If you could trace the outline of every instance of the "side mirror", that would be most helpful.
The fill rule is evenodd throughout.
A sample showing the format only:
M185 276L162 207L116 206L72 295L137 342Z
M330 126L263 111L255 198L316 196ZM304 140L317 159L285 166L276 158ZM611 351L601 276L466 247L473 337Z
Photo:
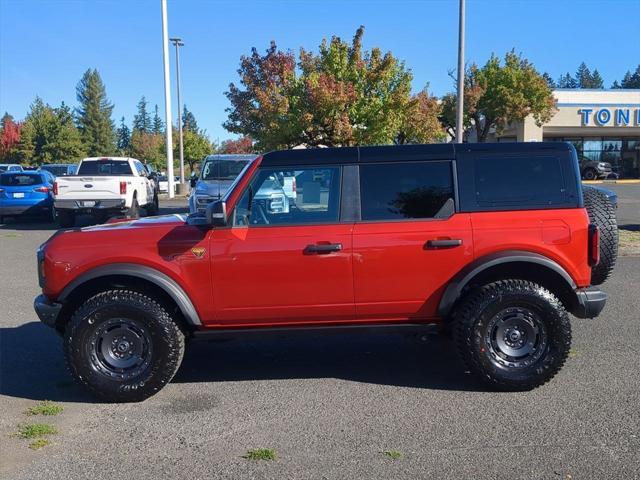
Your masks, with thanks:
M191 188L195 188L197 184L197 179L196 177L192 177L190 180L190 186Z
M217 200L208 205L207 210L206 216L209 224L215 226L227 226L227 217L226 202L222 200Z

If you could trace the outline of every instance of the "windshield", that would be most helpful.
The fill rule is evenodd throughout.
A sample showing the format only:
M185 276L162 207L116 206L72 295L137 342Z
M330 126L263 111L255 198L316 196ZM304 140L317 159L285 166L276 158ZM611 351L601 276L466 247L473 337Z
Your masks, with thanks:
M86 175L95 176L99 176L103 175L107 176L111 175L116 176L132 175L132 171L128 161L126 160L118 160L104 159L106 160L86 161L82 162L77 173L80 176Z
M5 165L0 165L0 173L6 172L7 168L9 168Z
M0 185L5 186L13 186L17 187L22 186L29 186L38 185L44 183L41 175L27 174L21 174L18 173L14 174L5 174L0 176Z
M66 166L56 166L49 165L45 166L42 166L41 169L44 170L51 172L53 175L58 176L63 176L68 174L68 167Z
M210 160L205 163L202 173L201 179L206 181L209 180L233 180L240 174L244 167L248 164L248 160Z

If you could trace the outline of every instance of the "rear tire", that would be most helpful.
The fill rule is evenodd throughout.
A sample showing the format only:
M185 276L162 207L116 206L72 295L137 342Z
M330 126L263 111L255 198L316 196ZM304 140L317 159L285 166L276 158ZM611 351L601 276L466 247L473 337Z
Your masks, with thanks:
M454 336L460 355L470 371L494 389L505 391L524 391L533 389L549 381L563 366L569 353L571 342L571 328L568 316L561 302L551 293L541 286L530 281L510 279L491 283L473 291L464 298L454 314Z
M597 171L592 168L587 168L583 173L583 178L586 180L595 180L597 177Z
M598 227L600 231L600 262L596 265L592 267L591 280L591 285L599 285L605 282L612 272L617 260L619 243L617 222L615 208L605 193L595 188L585 187L583 189L584 204L589 216L590 222Z
M157 194L154 194L153 200L146 208L148 217L149 216L153 216L158 214L159 208L159 202Z
M75 226L75 214L66 210L56 210L56 212L58 223L61 228L69 228Z
M115 289L99 293L89 299L75 311L65 330L64 339L64 348L66 363L74 379L102 400L109 402L134 402L141 401L155 394L171 380L177 371L183 358L185 341L184 335L164 306L151 297L136 291Z

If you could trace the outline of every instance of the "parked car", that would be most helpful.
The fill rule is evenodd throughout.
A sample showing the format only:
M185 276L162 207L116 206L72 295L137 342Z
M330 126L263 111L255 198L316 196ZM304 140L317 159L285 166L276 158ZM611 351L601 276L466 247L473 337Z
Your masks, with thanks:
M62 334L66 361L74 378L102 400L117 402L140 401L156 393L173 378L183 357L186 337L204 334L284 329L419 325L453 331L455 345L467 369L493 389L512 391L530 390L551 380L567 360L571 345L570 313L579 318L598 317L608 297L598 286L613 270L616 256L601 255L601 248L615 225L615 213L606 196L595 190L583 195L575 149L568 143L445 144L313 149L272 152L250 161L224 195L207 206L206 214L160 216L74 230L53 236L36 252L42 293L34 302L39 319ZM293 175L297 178L296 199L288 197L289 209L266 206L258 191L279 191L279 178Z
M167 193L169 192L168 181L168 177L165 175L161 175L158 177L159 181L159 191L162 193ZM179 177L175 176L174 178L174 182L173 186L174 194L176 191L176 186L179 181Z
M24 170L22 166L17 164L0 164L0 173L9 172L21 172Z
M2 223L5 217L15 217L37 215L53 220L54 216L52 190L54 178L49 172L5 172L0 175L0 223Z
M189 197L189 212L194 213L198 212L205 213L207 205L223 196L250 161L256 158L256 155L209 155L204 159L199 177L191 179L191 193Z
M608 178L614 174L610 163L606 162L595 161L583 156L580 158L580 169L582 178L586 180L595 180L599 178Z
M47 164L41 166L39 170L45 170L51 173L56 177L67 176L75 175L77 170L77 164Z
M69 227L74 225L76 215L83 213L92 214L100 223L110 216L124 214L132 218L139 217L139 207L144 207L150 216L158 212L158 197L153 180L149 178L148 172L142 163L137 159L121 157L84 158L79 165L76 176L58 177L54 183L54 193L56 214L61 227Z

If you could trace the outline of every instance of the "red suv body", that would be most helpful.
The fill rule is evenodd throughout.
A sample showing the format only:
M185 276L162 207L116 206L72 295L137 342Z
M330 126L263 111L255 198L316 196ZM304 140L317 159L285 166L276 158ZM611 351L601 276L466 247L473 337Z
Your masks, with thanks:
M548 292L560 308L580 317L598 316L607 296L591 285L591 267L597 260L597 229L592 228L583 201L578 164L574 148L565 143L540 144L430 145L277 151L257 158L246 167L221 201L213 203L205 216L168 215L57 232L38 252L40 281L44 293L34 303L41 320L65 335L70 362L83 362L74 356L79 329L89 328L92 311L84 307L90 299L112 291L133 292L155 301L184 335L196 331L250 328L392 324L466 324L465 304L472 293L482 299L481 290L508 280L516 291L520 280L535 286L513 295L524 300L500 311L509 312L488 335L496 346L488 368L510 368L511 353L525 352L519 344L534 338L540 348L551 349L541 335L553 335L554 324L544 321L544 308L535 306ZM102 340L89 344L105 361L98 366L86 359L88 371L114 378L130 367L118 360L118 348L128 354L153 319L143 320L130 313L134 326L102 331ZM91 390L103 397L118 400L141 399L151 394L141 387L115 385L118 394L104 395L106 388L98 377ZM468 333L469 349L473 350L473 329L485 328L496 316L457 328L459 344ZM532 384L502 379L494 385L509 389L531 388L544 381ZM285 183L297 185L293 192L280 189ZM518 375L525 371L526 363L512 368ZM527 292L537 295L535 302L526 298ZM142 352L150 341L134 347ZM530 356L532 365L543 357ZM524 311L529 304L532 321Z

